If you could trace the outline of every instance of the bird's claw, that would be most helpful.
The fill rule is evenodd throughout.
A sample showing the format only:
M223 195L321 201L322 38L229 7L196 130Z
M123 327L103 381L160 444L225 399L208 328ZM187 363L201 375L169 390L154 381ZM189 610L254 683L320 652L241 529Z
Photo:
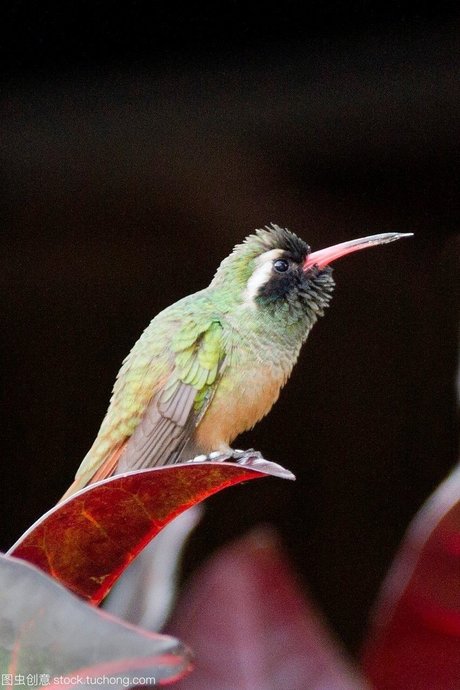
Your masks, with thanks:
M247 450L233 449L227 452L214 451L208 454L200 454L188 461L193 463L204 462L218 462L233 461L239 464L246 464L251 460L264 459L261 453L252 448Z
M187 461L193 463L208 462L212 461L215 462L222 462L229 459L229 455L218 451L214 451L208 454L200 454Z
M242 450L236 449L232 451L230 458L240 464L245 464L249 462L254 460L263 459L263 457L261 453L252 448L246 450Z

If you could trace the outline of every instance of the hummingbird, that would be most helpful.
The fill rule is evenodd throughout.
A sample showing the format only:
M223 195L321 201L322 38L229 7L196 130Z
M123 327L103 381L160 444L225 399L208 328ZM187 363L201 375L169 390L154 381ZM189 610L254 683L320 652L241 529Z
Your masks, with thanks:
M384 233L344 242L312 253L310 246L294 233L273 223L252 233L222 261L208 287L181 299L155 316L123 362L114 385L109 407L96 438L78 470L74 481L63 499L87 485L121 472L171 464L192 459L243 458L246 451L234 451L230 445L239 434L251 428L270 411L289 377L311 328L329 305L335 284L330 263L340 257L367 247L392 242L413 233Z

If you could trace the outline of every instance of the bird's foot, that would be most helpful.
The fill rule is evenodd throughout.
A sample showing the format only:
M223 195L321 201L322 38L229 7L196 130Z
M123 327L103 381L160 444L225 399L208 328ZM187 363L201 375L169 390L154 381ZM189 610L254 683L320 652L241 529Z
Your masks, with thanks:
M218 451L214 451L208 454L200 454L191 459L190 462L218 462L233 461L239 464L246 464L250 461L261 459L264 459L261 453L251 448L247 450L233 449L224 452Z
M241 464L245 464L249 461L264 459L261 453L252 448L246 450L242 450L238 449L232 450L231 454L230 459Z
M268 475L280 477L288 479L295 479L295 477L290 471L275 463L267 461L260 452L253 449L243 450L229 448L228 450L220 451L214 451L208 454L204 454L198 455L186 462L190 463L211 462L232 462L240 465L247 466L248 469L258 471Z

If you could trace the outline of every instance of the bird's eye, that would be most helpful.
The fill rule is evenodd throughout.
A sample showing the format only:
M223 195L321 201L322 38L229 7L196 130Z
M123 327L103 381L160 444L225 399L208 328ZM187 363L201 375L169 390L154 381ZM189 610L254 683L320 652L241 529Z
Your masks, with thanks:
M273 267L276 272L283 273L287 271L289 267L289 262L285 259L278 259L273 262Z

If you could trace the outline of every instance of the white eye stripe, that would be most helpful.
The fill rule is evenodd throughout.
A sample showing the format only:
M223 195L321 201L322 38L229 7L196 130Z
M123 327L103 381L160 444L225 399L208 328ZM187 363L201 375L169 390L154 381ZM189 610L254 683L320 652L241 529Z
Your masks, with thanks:
M274 249L263 253L256 261L257 266L248 281L247 284L244 296L244 303L254 305L254 299L258 293L261 286L267 283L272 273L274 261L282 256L284 252L280 249Z

